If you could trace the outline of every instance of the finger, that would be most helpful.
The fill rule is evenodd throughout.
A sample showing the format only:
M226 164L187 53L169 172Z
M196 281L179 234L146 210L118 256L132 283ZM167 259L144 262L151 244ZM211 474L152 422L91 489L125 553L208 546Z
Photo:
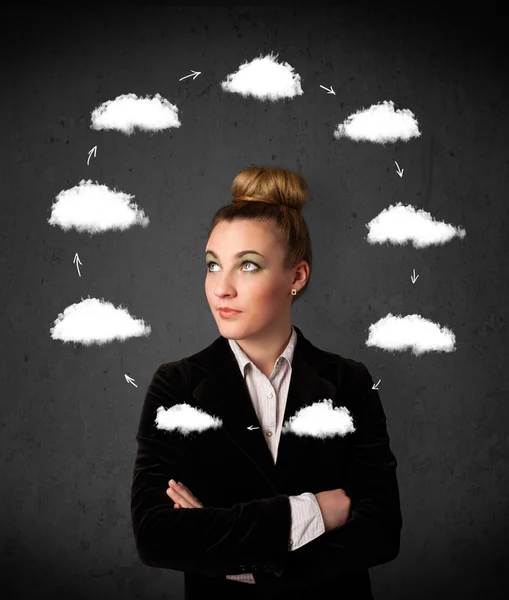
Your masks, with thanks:
M166 491L167 495L175 502L173 503L178 503L180 508L195 508L191 502L175 489L170 486Z
M181 489L181 493L185 494L191 499L195 501L197 500L193 493L189 490L189 488L182 483L181 482L177 482L177 484Z
M171 479L168 483L169 487L173 487L175 489L180 493L186 492L189 496L194 498L194 496L187 486L185 486L182 482Z
M202 504L196 496L191 492L187 486L186 486L181 482L177 482L179 486L181 486L189 495L192 501L195 508L203 508Z
M185 500L182 497L178 491L173 488L169 487L166 491L167 495L176 503L183 505L185 504Z
M174 490L184 503L184 508L205 508L202 504L182 482L176 482L173 480L169 480L169 490Z
M199 500L187 487L183 486L184 490L184 494L188 493L189 500L191 503L193 508L203 508L203 506Z
M199 502L186 486L180 483L172 483L172 480L170 480L170 489L176 490L182 499L189 504L194 508L198 508L202 507Z

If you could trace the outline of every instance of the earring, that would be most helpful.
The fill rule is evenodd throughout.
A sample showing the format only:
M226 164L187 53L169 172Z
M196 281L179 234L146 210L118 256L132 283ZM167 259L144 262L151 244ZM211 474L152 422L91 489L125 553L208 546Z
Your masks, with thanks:
M294 288L292 288L291 294L294 296L297 294L297 290Z

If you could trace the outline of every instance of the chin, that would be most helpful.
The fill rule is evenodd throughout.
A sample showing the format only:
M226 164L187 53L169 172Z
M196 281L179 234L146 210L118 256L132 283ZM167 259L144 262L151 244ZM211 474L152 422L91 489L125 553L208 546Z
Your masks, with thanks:
M239 335L236 334L242 332L238 324L227 322L229 321L224 321L219 317L217 322L217 326L222 336L231 339L238 339ZM244 337L243 335L239 337Z

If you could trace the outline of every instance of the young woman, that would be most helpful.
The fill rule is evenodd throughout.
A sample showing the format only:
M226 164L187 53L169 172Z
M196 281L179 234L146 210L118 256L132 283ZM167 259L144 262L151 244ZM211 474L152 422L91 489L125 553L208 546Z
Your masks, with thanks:
M131 502L133 530L140 559L146 565L184 572L185 600L252 598L282 600L316 597L364 600L373 599L368 568L393 560L399 552L402 522L395 457L391 450L384 410L368 369L362 363L315 347L291 321L291 306L308 288L312 264L311 240L301 210L307 199L307 184L301 175L285 169L255 167L239 172L232 184L233 202L217 211L210 228L205 253L207 269L204 291L221 335L209 346L194 355L160 365L153 376L143 406L137 436L138 448L134 467Z

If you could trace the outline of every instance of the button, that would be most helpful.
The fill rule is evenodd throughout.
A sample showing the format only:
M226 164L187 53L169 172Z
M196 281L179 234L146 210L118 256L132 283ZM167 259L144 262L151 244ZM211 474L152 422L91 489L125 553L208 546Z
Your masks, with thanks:
M271 437L273 434L271 430L267 430L266 433L267 437Z
M293 541L291 538L289 541L288 548L292 548L293 546Z
M273 397L273 393L272 392L266 397L269 399Z

